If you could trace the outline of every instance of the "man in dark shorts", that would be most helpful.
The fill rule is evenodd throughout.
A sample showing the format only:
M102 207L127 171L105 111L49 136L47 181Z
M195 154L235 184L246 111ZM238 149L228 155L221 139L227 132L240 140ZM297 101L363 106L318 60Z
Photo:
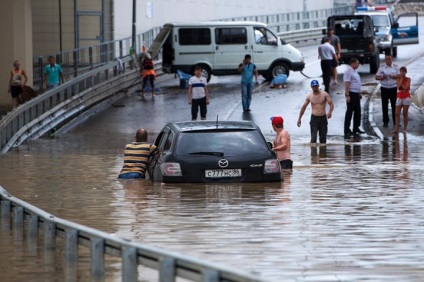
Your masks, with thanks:
M326 42L326 38L330 38L330 43L334 48L336 53L337 59L337 60L333 60L332 65L332 69L333 83L336 84L338 83L338 78L337 66L339 65L338 61L341 57L341 49L340 40L338 36L334 34L334 31L332 27L328 27L327 29L327 33L322 39L321 44L325 43Z

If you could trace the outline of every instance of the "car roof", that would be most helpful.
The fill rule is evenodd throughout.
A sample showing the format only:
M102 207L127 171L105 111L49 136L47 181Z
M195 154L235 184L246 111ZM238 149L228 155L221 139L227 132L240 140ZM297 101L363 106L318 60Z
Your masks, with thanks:
M213 131L218 130L216 131L227 130L255 130L260 129L256 125L249 121L189 121L185 122L177 122L169 123L167 126L181 132L200 131Z

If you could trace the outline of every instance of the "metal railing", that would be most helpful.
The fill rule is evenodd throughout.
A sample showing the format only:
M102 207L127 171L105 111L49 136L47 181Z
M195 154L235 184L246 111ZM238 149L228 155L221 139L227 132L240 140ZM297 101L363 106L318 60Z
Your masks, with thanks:
M122 60L124 67L124 72L119 74L119 61L113 62L78 77L40 95L21 105L0 121L0 147L1 153L5 153L11 148L20 144L30 138L37 138L52 130L56 127L73 119L83 114L104 103L109 104L116 100L121 98L127 94L121 91L132 86L134 82L141 81L136 70L131 68L125 69L126 64L132 60L132 57L127 57Z
M118 58L122 58L126 56L130 55L132 38L128 37L123 39L106 42L92 46L82 47L78 49L68 50L51 55L55 57L57 63L62 67L65 80L68 81L96 68L100 67ZM33 58L33 88L38 92L42 92L44 89L44 77L43 79L44 68L48 63L48 58L50 55L45 55L43 56L37 56ZM137 35L136 40L137 46L150 46L154 39L161 29L160 27L150 29L149 31Z
M78 244L90 248L91 274L92 278L104 278L105 272L105 254L121 258L122 281L138 281L138 266L141 265L158 270L159 274L159 281L166 282L174 282L176 277L180 277L194 281L206 281L210 282L227 281L245 281L261 281L258 277L253 275L204 261L135 242L117 237L107 233L56 217L21 200L10 195L4 188L0 186L1 219L2 230L13 228L14 237L22 239L26 236L32 243L37 244L39 229L43 230L44 240L44 249L53 251L56 247L56 237L64 238L64 257L69 267L78 263Z

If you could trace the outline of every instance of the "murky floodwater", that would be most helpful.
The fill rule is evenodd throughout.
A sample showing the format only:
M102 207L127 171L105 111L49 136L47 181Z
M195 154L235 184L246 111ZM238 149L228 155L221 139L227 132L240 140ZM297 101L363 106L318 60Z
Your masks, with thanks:
M295 280L310 281L368 280L375 281L419 281L424 279L424 194L422 179L424 164L422 149L422 138L400 135L398 139L383 141L366 138L354 143L346 143L341 137L331 136L327 147L310 147L305 137L293 136L292 152L295 166L293 172L284 174L285 181L281 183L196 185L188 184L163 186L145 181L115 179L122 165L122 146L133 137L129 135L112 139L106 134L89 135L76 133L56 139L41 139L1 157L0 184L12 194L57 216L127 238L254 273L269 281ZM68 270L57 259L51 264L41 250L37 256L25 254L28 247L23 243L17 247L12 233L2 224L0 266L2 281L30 281L72 280L76 276L81 281L88 280L89 266L88 262L69 278ZM111 261L107 278L110 282L119 280L119 265Z

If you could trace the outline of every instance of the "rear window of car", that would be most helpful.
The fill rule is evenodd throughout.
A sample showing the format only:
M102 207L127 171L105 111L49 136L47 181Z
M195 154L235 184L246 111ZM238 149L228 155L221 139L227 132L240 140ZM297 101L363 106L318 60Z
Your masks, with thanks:
M268 147L261 133L255 130L248 130L244 131L218 131L209 132L211 131L199 132L185 132L180 134L176 146L176 155L194 155L197 153L206 153L204 152L215 153L218 155L227 156L250 155L263 155L268 153Z

